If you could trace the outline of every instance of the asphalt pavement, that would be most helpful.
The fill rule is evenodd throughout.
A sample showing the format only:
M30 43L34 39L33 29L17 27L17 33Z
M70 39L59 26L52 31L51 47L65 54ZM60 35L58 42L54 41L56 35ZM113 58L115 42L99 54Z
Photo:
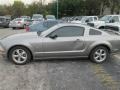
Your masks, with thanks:
M77 59L55 59L35 61L30 63L26 65L21 66L13 64L11 61L4 59L0 56L0 90L120 90L120 54L115 54L117 55L111 55L111 59L105 63L103 64L95 64L91 62L90 61L89 59L85 59L81 58ZM23 33L26 31L24 30L14 30L7 28L5 29L0 29L0 38L2 38L9 35L19 33Z

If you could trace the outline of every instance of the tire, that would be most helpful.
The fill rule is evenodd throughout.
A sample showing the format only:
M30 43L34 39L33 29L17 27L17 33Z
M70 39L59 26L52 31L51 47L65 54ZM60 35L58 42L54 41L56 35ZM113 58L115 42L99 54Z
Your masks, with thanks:
M23 25L23 29L27 28L26 27L26 25Z
M91 61L98 64L106 62L109 58L110 56L109 50L105 47L103 46L99 46L95 48L91 51L90 58Z
M13 27L12 29L15 30L17 28Z
M8 59L12 61L14 63L18 65L24 65L30 62L32 58L32 56L30 52L27 48L20 46L15 46L17 47L13 47L9 52L8 55Z

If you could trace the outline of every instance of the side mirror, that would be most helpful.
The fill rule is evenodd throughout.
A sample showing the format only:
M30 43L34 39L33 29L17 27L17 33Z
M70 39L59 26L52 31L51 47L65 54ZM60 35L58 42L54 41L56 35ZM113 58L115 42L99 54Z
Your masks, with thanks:
M49 36L49 38L54 39L55 39L59 36L56 35L52 35L54 36Z
M42 32L40 30L39 32L38 30L37 35L40 36Z

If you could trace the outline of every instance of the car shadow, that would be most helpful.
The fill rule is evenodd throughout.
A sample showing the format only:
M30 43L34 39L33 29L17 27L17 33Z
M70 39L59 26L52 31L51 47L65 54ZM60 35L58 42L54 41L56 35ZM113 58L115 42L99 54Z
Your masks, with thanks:
M70 59L72 58L68 59L69 58L65 59L43 59L45 60L41 59L34 60L31 62L38 63L44 63L42 62L47 63L60 63L67 62L71 62L84 63L90 63L91 61L87 58L78 58Z

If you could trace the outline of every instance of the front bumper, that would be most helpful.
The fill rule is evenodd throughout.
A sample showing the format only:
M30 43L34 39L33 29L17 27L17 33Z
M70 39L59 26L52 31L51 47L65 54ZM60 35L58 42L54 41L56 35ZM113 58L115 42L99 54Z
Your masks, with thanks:
M15 27L16 28L22 28L24 26L21 24L9 24L10 29L11 28Z
M6 57L5 49L1 46L0 47L0 54L2 57Z

